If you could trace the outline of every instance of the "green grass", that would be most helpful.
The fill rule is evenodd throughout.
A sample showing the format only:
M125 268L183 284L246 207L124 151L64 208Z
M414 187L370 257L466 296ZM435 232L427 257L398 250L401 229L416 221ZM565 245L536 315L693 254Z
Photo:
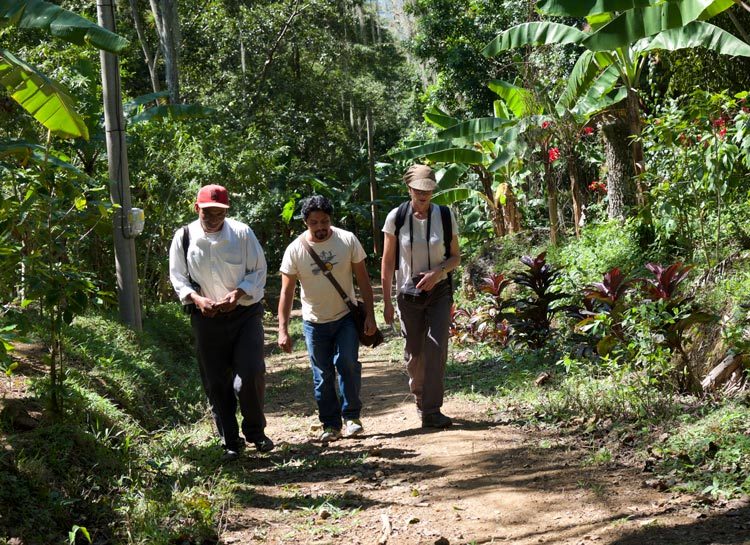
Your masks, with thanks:
M18 433L5 429L6 448L0 451L0 536L20 536L27 543L60 543L68 541L68 533L75 525L86 528L94 542L165 544L185 541L196 542L215 539L218 515L232 494L232 483L217 476L219 449L205 418L206 409L190 338L190 329L176 304L151 309L145 314L143 334L135 334L110 317L95 314L79 317L65 332L68 361L66 365L64 415L53 418L48 414L34 431ZM44 392L44 378L36 378L36 391Z

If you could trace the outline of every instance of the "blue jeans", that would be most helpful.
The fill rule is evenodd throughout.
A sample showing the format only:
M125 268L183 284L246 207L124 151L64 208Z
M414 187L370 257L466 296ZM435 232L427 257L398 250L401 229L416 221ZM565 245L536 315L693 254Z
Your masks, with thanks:
M314 323L303 320L303 328L313 376L314 397L318 405L319 418L324 427L340 430L342 426L342 417L347 420L359 418L362 404L360 399L361 381L361 364L358 360L359 342L355 324L350 313L339 320L325 323ZM336 391L336 373L338 373L338 382L340 398Z

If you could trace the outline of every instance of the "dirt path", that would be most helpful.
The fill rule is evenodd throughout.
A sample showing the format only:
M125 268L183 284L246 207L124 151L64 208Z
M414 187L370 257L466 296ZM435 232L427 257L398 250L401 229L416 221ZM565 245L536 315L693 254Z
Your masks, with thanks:
M354 439L343 439L325 447L314 441L317 422L305 352L268 358L268 432L280 448L265 457L251 453L235 466L222 469L234 473L243 491L226 513L222 543L367 544L451 544L510 543L521 545L544 543L637 545L750 544L750 509L742 501L709 511L689 497L660 492L642 486L648 475L621 465L584 465L587 454L557 439L493 423L491 406L449 397L443 411L454 418L455 427L444 431L422 430L407 390L406 377L398 360L400 341L395 338L376 350L362 350L365 436Z

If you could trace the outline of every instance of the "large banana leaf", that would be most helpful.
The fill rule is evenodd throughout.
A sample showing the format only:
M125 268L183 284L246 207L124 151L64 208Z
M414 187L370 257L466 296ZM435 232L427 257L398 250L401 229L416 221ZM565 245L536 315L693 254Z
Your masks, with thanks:
M515 26L501 33L483 49L482 54L487 57L491 57L503 51L529 45L540 45L551 44L560 45L570 43L582 43L589 35L573 27L563 24L548 22L530 22Z
M582 94L586 91L601 72L603 68L610 64L610 60L605 54L588 51L584 51L578 59L571 72L566 85L555 106L556 111L561 115L574 104Z
M90 177L73 165L51 153L47 154L44 146L26 141L16 140L0 142L0 159L6 157L11 156L23 162L30 162L41 165L47 163L67 171L80 178L86 179L90 179Z
M32 67L5 50L0 49L0 83L8 92L14 100L46 128L58 137L82 137L88 140L89 134L85 122L73 107L73 100L63 88Z
M609 94L603 95L600 94L592 88L588 93L581 98L571 110L574 117L585 120L617 103L619 103L627 97L627 87L620 87L614 95Z
M453 143L448 140L441 140L439 141L431 141L422 143L390 154L391 157L395 160L409 160L426 156L426 155L453 148Z
M438 137L442 139L453 139L455 145L459 140L468 143L478 142L489 138L493 138L504 132L504 128L511 123L507 119L492 117L487 117L468 120L455 125L438 133Z
M647 7L655 3L655 0L540 0L537 4L537 9L544 14L560 16L584 17L609 12L631 10L629 9Z
M488 202L488 198L481 191L463 187L441 191L435 194L432 199L432 202L439 205L451 205L457 202L465 201L473 196L478 197ZM494 202L490 204L494 206Z
M206 117L213 115L216 111L215 109L199 105L191 104L173 104L171 105L162 105L150 108L130 118L130 123L135 124L153 120L169 118L177 120Z
M426 121L439 128L444 129L452 126L458 124L458 119L450 116L446 113L434 106L432 109L427 111L423 114Z
M695 21L682 28L674 29L663 32L653 37L640 40L634 45L632 49L643 52L658 49L672 51L686 48L703 47L725 55L750 57L750 45L719 28L711 24L699 21Z
M504 100L509 108L517 118L523 117L532 113L531 108L533 101L533 93L523 88L514 85L508 82L501 80L492 80L489 84L489 88Z
M482 164L483 160L483 156L481 152L472 149L462 148L453 148L425 155L424 157L435 162L444 163L459 163L468 165L477 164Z
M461 177L465 174L468 169L467 165L459 164L452 164L436 172L436 179L440 186L445 189L448 188L453 188Z
M522 154L525 148L525 144L523 140L519 138L519 127L515 126L509 130L497 144L497 155L495 159L488 168L491 173L507 165L515 158Z
M668 2L655 6L632 9L621 14L589 36L582 44L587 48L594 51L613 51L619 48L627 46L645 37L652 36L669 29L680 28L694 21L712 14L716 14L729 8L733 4L732 0L683 0L674 2Z
M124 38L107 30L93 22L72 12L44 0L0 0L0 26L16 26L20 28L47 30L51 35L79 45L92 45L100 49L114 53L119 53L128 46L128 41Z

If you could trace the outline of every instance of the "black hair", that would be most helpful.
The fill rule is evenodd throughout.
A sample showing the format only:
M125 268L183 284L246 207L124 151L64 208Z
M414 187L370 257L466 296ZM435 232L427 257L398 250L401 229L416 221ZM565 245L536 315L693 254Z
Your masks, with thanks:
M323 212L330 216L333 216L333 206L330 200L324 196L314 195L304 200L301 210L303 218L306 221L311 213L317 211Z

